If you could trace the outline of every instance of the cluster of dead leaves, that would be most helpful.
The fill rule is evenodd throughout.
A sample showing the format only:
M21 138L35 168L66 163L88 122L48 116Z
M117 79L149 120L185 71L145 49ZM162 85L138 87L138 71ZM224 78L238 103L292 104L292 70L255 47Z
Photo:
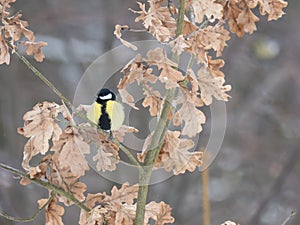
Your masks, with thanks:
M99 133L93 128L84 124L75 124L71 114L64 104L60 105L48 102L43 102L36 105L24 115L24 126L18 129L18 132L28 138L28 140L24 147L24 154L22 163L22 167L26 170L31 179L44 179L51 184L72 195L77 201L81 202L85 200L84 192L88 189L85 184L78 180L82 177L89 168L85 155L90 154L90 148L92 144L97 147L97 152L93 159L97 164L97 169L104 171L111 171L116 169L116 164L119 162L118 147L110 141L106 140L105 136ZM46 220L51 220L63 214L63 210L61 210L61 206L56 206L56 199L68 206L75 203L64 196L57 194L55 199L50 202L46 210ZM121 139L126 132L133 132L130 128L125 128L120 130L118 135ZM21 184L26 185L30 183L30 179L22 178ZM60 128L65 126L64 123L68 124L64 129ZM39 205L46 201L40 200ZM61 222L52 224L63 224ZM33 160L35 165L31 165ZM57 209L60 212L56 213Z
M100 225L104 224L111 225L133 225L136 211L136 201L138 190L138 185L129 185L128 183L124 183L119 190L115 185L111 191L111 195L105 194L107 193L88 194L84 204L90 211L81 210L79 222L80 225ZM149 219L154 220L156 225L162 225L168 223L173 223L174 219L171 215L171 207L163 202L157 203L153 201L146 205L144 225L149 224ZM57 204L57 198L52 196L50 191L50 199L42 199L38 200L39 208L45 207L46 220L46 224L57 225L64 225L62 218L65 211L64 207Z
M19 43L26 48L26 53L29 55L33 55L36 61L41 62L45 56L40 49L48 44L45 42L35 42L35 36L33 32L28 29L28 22L21 19L22 15L19 11L14 15L10 15L11 4L17 0L0 0L0 15L1 19L0 32L0 64L4 63L9 64L10 62L10 46L12 49L12 54L17 47L17 42L21 40L23 36L25 40Z
M92 210L88 213L83 210L81 212L79 225L83 225L105 224L112 225L118 224L127 225L132 225L134 221L136 209L136 201L138 190L138 185L129 185L128 183L124 183L119 190L115 185L111 191L111 195L105 194L107 193L88 194L86 200L86 205ZM146 205L144 224L148 225L150 219L155 221L155 225L162 225L168 223L173 223L174 219L171 215L171 207L163 202L157 203L153 201Z
M239 36L243 36L245 32L250 34L256 30L255 23L260 20L251 10L259 6L260 15L268 14L268 20L277 20L284 14L283 9L287 6L287 2L283 0L218 0L220 1L204 0L200 1L194 0L190 0L186 2L186 10L187 14L194 14L189 18L193 18L192 20L185 18L184 30L183 35L189 35L191 30L201 28L197 25L207 21L213 24L217 21L224 23L228 20L230 31L237 34ZM140 10L129 9L134 13L140 15L135 19L135 23L141 21L146 29L160 42L167 42L170 40L175 38L176 22L178 15L178 10L172 5L165 0L159 1L148 0L148 4L137 2Z
M154 164L154 169L163 168L167 171L173 171L174 175L182 174L186 172L186 171L193 172L196 168L200 166L202 162L201 160L204 153L198 151L192 152L188 151L194 147L194 142L190 139L180 138L180 131L168 131L165 139L161 149L159 155ZM142 153L138 153L138 159L143 162L146 156L148 143L152 140L150 135L144 145Z

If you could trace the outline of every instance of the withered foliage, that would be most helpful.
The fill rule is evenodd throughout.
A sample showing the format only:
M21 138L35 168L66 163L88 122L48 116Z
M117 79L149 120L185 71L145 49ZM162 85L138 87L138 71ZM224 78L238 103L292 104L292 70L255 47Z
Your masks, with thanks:
M42 47L47 46L47 42L36 42L34 33L28 27L29 25L27 21L22 20L22 13L18 11L15 15L11 15L11 4L17 0L0 0L0 16L1 20L0 27L0 64L6 63L8 65L10 62L10 53L14 53L19 43L26 48L26 53L29 55L33 55L36 61L42 62L45 57L41 49Z
M129 85L137 85L141 87L144 95L142 106L149 109L150 116L160 117L167 98L163 95L170 90L176 90L176 94L170 103L173 107L167 114L167 124L172 124L174 129L167 127L165 136L161 143L160 151L152 169L162 168L176 175L193 171L202 164L203 152L193 150L195 144L191 138L199 134L206 119L202 107L211 105L213 100L228 101L231 86L225 83L225 77L221 69L224 65L224 60L220 58L232 32L240 37L247 33L251 34L257 29L255 23L260 19L252 12L258 7L261 15L268 14L268 20L276 20L284 14L283 9L287 6L287 2L280 0L186 0L182 34L176 33L179 9L172 2L164 0L148 0L147 3L137 2L139 8L129 10L137 15L135 22L141 22L147 31L159 42L163 42L166 48L156 48L148 51L146 55L137 54L121 71L124 75L118 85L119 92L124 103L137 110L134 97L130 92ZM79 221L80 225L98 225L102 224L115 225L133 225L135 217L138 185L123 184L120 188L113 187L110 195L105 193L85 194L87 187L80 179L90 169L86 157L93 147L95 153L91 159L96 162L96 169L100 171L114 171L121 160L118 145L88 123L77 124L66 106L48 102L43 102L35 105L32 110L24 114L24 126L18 129L19 133L29 139L24 147L22 166L31 179L22 178L21 184L28 185L32 179L42 179L52 185L72 195L76 199L75 203L64 195L52 192L50 199L41 199L37 202L40 208L46 206L46 224L63 225L64 207L57 204L58 201L66 206L80 202L90 209L89 213L82 209ZM22 13L10 14L9 9L14 0L0 0L1 23L0 28L0 64L10 64L10 54L16 50L18 43L26 47L26 54L33 55L37 61L42 61L44 57L40 47L46 46L46 42L35 42L34 33L28 29L28 22L21 19ZM144 225L154 221L158 225L174 222L170 206L163 202L151 202L146 205ZM183 53L189 54L195 62L197 69L187 68L185 72L179 69L177 59ZM126 25L116 25L114 35L126 46L134 50L138 50L136 46L122 39L122 32L132 30ZM151 145L153 135L152 131L145 140L143 149L136 156L142 166ZM139 132L135 128L124 125L112 135L121 143L126 133ZM86 111L89 106L81 105L78 110ZM173 57L168 56L167 47L171 50ZM156 88L158 84L163 87L163 91ZM228 220L225 224L236 224ZM181 131L174 130L181 126Z
M126 225L133 224L135 216L136 206L136 200L138 192L138 185L129 185L128 183L124 183L119 190L115 185L111 191L111 195L105 194L107 193L88 194L86 199L86 203L88 207L93 209L88 213L83 210L81 212L79 225L86 225L103 224L104 221L108 224L122 224ZM171 215L171 207L162 201L158 203L153 201L146 205L144 225L148 225L150 219L154 220L156 225L161 225L174 222L174 219Z

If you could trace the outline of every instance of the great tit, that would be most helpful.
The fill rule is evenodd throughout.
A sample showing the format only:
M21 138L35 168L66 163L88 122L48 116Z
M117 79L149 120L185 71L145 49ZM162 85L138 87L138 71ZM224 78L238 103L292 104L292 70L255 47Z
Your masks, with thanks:
M92 121L96 124L97 124L99 128L107 132L109 132L112 130L118 130L122 125L124 121L125 115L123 106L118 102L116 101L116 97L114 93L108 89L106 88L102 88L97 94L95 102L91 105L90 109L87 111L87 115L88 119Z

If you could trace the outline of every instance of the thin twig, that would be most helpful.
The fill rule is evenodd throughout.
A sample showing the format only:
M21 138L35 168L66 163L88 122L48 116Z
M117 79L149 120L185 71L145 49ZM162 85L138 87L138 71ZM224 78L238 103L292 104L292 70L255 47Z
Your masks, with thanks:
M34 178L29 178L31 177L27 174L26 173L14 168L2 163L0 163L0 168L1 168L9 172L24 178L28 179L32 182L37 184L49 190L51 190L55 193L61 195L65 197L76 205L83 210L89 213L90 209L73 196L71 193L67 192L56 186L52 184L42 180Z
M287 218L286 218L282 224L282 225L286 225L290 219L294 216L296 215L294 214L296 214L293 210Z
M128 31L138 33L147 32L147 29L133 29L129 27L122 27L121 30L124 31Z
M55 194L52 194L45 204L34 213L31 217L27 218L18 218L11 216L4 212L0 211L0 216L1 216L9 220L19 222L30 222L34 220L48 205L53 199L54 195Z

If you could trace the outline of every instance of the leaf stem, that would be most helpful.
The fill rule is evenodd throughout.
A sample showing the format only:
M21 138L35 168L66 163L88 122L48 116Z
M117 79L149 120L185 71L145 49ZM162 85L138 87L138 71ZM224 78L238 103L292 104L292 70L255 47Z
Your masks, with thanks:
M43 187L54 192L55 193L61 195L65 197L69 200L71 201L80 208L85 211L89 213L90 209L73 196L71 193L67 192L56 186L52 184L42 180L34 178L29 178L31 177L27 174L26 173L14 168L2 163L0 163L0 168L1 168L9 172L24 178L28 179L34 183L38 184L38 185Z

